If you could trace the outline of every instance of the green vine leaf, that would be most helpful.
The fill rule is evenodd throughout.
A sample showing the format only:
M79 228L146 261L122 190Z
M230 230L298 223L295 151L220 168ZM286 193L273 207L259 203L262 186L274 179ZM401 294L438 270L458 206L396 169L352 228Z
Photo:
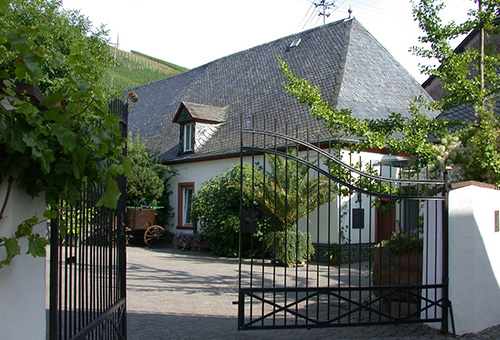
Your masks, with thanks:
M105 191L98 201L96 206L103 206L114 209L116 208L119 197L120 199L121 193L117 182L114 178L110 178L107 183L107 185Z
M0 77L4 85L0 91L0 101L10 103L0 107L0 175L14 177L17 187L33 197L43 194L48 207L44 214L45 218L56 218L58 202L63 201L70 204L77 200L84 185L108 185L100 203L109 207L115 207L119 196L118 186L113 176L124 173L124 166L119 163L126 140L120 133L119 118L108 113L108 103L115 96L102 81L102 76L112 63L104 29L93 29L89 20L77 12L62 9L60 0L34 1L14 0L8 1L0 0ZM6 249L6 258L1 264L8 264L14 256L20 253L18 240L26 238L28 242L27 254L44 257L47 240L33 231L33 226L39 221L35 217L20 224L13 236L0 239L0 246ZM19 86L32 86L41 91L46 98L40 102L17 90Z
M30 254L34 257L45 257L46 255L46 247L50 244L48 240L44 238L37 234L33 234L28 237L28 250L26 254Z
M17 239L11 238L0 238L0 243L4 246L6 253L6 257L5 259L0 261L0 268L3 268L4 265L9 265L12 260L16 255L20 255L21 254L20 249L20 247Z
M46 107L49 107L64 100L65 99L63 94L59 93L55 93L42 100L42 101L40 104Z

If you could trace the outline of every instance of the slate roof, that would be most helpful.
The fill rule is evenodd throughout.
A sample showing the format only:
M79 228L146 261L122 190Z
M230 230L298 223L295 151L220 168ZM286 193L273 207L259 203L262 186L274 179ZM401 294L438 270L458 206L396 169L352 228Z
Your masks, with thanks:
M293 131L305 139L307 129L309 138L313 140L326 140L333 138L322 123L309 115L308 107L301 104L287 92L283 85L284 80L278 65L277 57L280 56L297 76L304 78L322 89L323 98L339 107L351 107L356 118L376 118L387 117L389 110L408 115L409 101L417 96L430 97L418 83L355 18L339 21L292 35L237 53L227 56L181 74L155 82L124 90L137 92L139 100L130 108L129 131L147 135L149 146L160 152L162 160L168 163L182 162L193 159L204 159L239 152L240 120L246 126L253 123L258 128L275 125L279 131ZM207 105L225 109L225 123L197 153L179 154L179 125L172 122L182 102ZM290 47L291 43L298 38L302 39L297 47ZM434 113L426 112L427 116L434 117Z
M458 105L447 110L446 110L439 114L438 119L445 119L464 122L472 122L476 121L477 117L475 115L473 108L469 105Z
M185 108L189 114L192 120L198 120L215 123L221 123L225 121L226 115L226 109L207 105L186 102L182 102L177 112L172 121L174 123L178 122L182 122L179 117L183 109Z
M474 109L471 105L457 105L442 112L438 115L437 119L446 119L454 121L469 123L475 122L478 118L476 117ZM500 103L497 102L495 105L495 109L494 111L497 116L500 116Z

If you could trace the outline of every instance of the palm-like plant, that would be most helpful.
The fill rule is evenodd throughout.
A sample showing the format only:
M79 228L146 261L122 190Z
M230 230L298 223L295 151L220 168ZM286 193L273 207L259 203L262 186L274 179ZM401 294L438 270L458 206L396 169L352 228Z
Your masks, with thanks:
M264 170L261 166L258 170L254 170L254 183L257 183L263 193L256 193L255 187L244 186L244 190L262 204L267 210L273 214L282 226L289 226L296 223L302 217L313 211L321 205L333 199L336 193L331 190L328 178L312 171L310 167L304 164L308 162L305 157L300 158L296 148L290 148L287 153L289 157L283 157L270 154L266 156L267 163L270 171ZM313 161L315 165L319 165L319 158Z

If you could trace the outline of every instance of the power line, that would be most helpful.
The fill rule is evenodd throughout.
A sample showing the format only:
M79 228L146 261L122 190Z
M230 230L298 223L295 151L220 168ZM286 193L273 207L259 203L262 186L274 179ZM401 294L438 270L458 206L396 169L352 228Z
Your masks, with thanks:
M314 6L312 2L308 10L301 21L299 25L299 28L301 24L302 24L309 13Z
M330 16L332 12L331 9L335 6L336 0L329 0L331 1L323 0L313 0L312 2L318 11L318 16L323 17L323 25L326 24L326 18Z

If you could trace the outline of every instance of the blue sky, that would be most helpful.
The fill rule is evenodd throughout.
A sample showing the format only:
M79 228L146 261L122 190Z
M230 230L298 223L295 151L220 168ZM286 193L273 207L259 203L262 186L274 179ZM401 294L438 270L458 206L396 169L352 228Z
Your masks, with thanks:
M134 50L189 68L193 68L233 53L320 25L323 21L322 17L317 15L312 0L191 0L187 1L173 0L63 0L63 7L70 9L78 9L92 20L95 26L105 23L110 32L110 39L114 43L119 39L119 48L127 51ZM354 15L420 83L427 78L419 74L418 66L423 60L411 55L408 49L418 43L419 29L412 17L410 0L337 0L333 11L326 20L327 23L347 17L350 6ZM450 5L444 13L446 19L453 18L458 21L464 18L467 10L474 4L470 0L447 0Z

